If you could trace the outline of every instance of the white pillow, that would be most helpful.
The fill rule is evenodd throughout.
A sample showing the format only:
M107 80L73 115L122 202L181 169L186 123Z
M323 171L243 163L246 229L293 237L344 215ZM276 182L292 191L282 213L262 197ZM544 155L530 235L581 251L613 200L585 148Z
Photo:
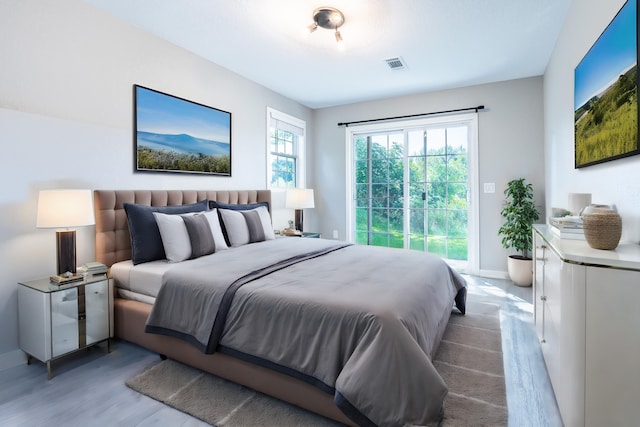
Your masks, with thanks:
M175 215L153 212L157 224L159 229L166 257L171 262L179 262L188 259L191 255L191 244L187 229L181 215Z
M155 212L153 213L160 232L166 257L170 262L180 262L190 258L192 254L191 243L187 228L181 216L202 214L207 218L213 237L215 244L215 251L228 249L222 230L216 210L211 211L190 213L180 215L176 214L166 214Z
M219 210L222 217L229 241L232 247L241 246L253 242L276 239L272 228L270 214L265 206L261 206L257 208L249 210L239 210L221 209ZM260 236L252 235L251 228L247 222L246 212L251 215L255 212L260 220L260 230L253 230L260 232Z
M265 240L275 240L275 234L272 225L270 216L268 210L264 205L255 209L258 213L260 217L264 231L265 236Z
M232 247L236 247L248 244L250 240L249 229L243 215L239 211L224 209L219 209L229 240L229 242Z
M212 210L201 213L208 219L214 240L215 244L215 249L216 251L228 249L228 247L222 231L218 214L216 209L212 209Z

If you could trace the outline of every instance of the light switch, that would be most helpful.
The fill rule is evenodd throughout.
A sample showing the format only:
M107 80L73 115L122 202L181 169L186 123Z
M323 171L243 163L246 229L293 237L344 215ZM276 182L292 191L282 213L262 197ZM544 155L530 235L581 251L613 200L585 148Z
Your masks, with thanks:
M495 183L484 183L484 193L495 193Z

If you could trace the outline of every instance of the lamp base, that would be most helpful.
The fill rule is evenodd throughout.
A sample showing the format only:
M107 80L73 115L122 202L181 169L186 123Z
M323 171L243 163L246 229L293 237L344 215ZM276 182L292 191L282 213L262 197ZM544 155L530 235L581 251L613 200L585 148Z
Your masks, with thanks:
M301 233L303 230L303 210L301 209L296 209L295 212L295 229L300 231Z
M76 230L68 230L64 231L56 231L57 253L57 269L58 275L63 275L67 272L74 274L76 273Z

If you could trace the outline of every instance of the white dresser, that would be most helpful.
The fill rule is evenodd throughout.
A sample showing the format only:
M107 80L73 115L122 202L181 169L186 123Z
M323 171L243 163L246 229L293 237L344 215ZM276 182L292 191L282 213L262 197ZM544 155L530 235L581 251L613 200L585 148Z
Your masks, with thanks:
M547 368L565 427L640 426L640 292L640 244L621 244L613 251L592 249L585 241L560 239L543 225L535 225L533 230L535 250L534 275L534 290L535 324Z

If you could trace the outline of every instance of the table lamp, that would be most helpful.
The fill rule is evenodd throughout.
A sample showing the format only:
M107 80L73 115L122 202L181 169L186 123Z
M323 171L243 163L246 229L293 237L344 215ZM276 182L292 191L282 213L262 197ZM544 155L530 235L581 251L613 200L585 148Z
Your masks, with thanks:
M76 273L76 231L70 227L86 226L95 224L92 195L91 190L63 189L65 190L43 190L39 192L36 228L57 228L56 234L57 260L57 275L64 275L68 272L72 274Z
M291 209L295 209L295 228L301 232L303 232L303 209L314 208L314 194L313 189L296 188L294 189L287 189L286 196L285 207Z

